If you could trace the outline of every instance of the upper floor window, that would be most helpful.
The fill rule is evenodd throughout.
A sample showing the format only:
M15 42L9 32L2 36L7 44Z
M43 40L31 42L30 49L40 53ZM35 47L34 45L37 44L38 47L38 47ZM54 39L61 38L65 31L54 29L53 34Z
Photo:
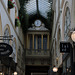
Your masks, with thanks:
M30 35L30 49L32 49L32 35Z
M8 37L9 35L9 31L7 27L4 33L4 36L6 36L4 39L6 39L4 41L5 43L9 44L9 41L7 35Z
M64 35L66 41L68 37L68 33L70 29L71 21L70 11L68 7L67 6L65 17L65 27L64 25L65 29L64 27L65 31L64 29Z
M38 35L37 41L38 49L41 49L41 35Z
M36 36L34 36L34 49L36 49Z
M43 49L45 49L46 51L47 47L47 35L44 35L43 38Z

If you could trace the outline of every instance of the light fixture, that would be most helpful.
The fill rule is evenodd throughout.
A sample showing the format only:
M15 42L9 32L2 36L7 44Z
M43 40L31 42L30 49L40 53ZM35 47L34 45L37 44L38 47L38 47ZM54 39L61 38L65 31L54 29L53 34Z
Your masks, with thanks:
M75 31L73 31L71 35L71 39L75 42Z
M14 75L17 75L17 72L14 72Z
M53 68L53 72L57 72L58 70L58 68L54 66Z
M3 75L2 71L0 74L1 75Z

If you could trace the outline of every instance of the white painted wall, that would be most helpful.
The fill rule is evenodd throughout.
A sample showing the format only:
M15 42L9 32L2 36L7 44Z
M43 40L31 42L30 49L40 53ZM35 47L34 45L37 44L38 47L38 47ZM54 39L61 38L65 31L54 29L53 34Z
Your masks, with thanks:
M24 44L24 41L23 41L24 37L23 37L22 29L18 27L17 28L15 28L15 8L10 9L10 14L8 13L7 7L9 7L7 6L7 2L8 0L0 0L0 16L1 16L1 23L2 23L2 32L3 34L2 35L4 35L4 30L6 26L8 24L10 28L10 33L11 33L11 35L13 35L13 38L11 39L16 38L16 47L18 48L16 49L18 51L19 48L19 45L21 47L21 51L23 52L23 46L21 45ZM17 14L18 13L18 9L16 5ZM16 59L15 62L17 62L17 56L16 56ZM19 36L20 40L18 39L18 36ZM20 40L21 40L22 44L20 43ZM3 4L5 4L3 5ZM19 30L21 30L19 31ZM15 32L15 31L17 31ZM17 32L17 34L16 33ZM18 36L17 35L18 34ZM15 0L14 1L15 1ZM18 14L17 15L18 15ZM20 33L21 32L21 33ZM12 42L11 42L12 43ZM12 44L11 44L12 45ZM16 55L17 55L17 54ZM19 62L18 62L19 63Z

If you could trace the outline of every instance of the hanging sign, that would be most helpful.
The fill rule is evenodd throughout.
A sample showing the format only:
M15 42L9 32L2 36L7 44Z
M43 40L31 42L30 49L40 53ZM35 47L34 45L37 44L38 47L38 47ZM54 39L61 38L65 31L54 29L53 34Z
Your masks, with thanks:
M63 53L70 53L71 46L70 42L60 42L60 52Z
M0 43L0 56L10 56L8 55L12 54L13 50L11 46L9 44L5 43Z

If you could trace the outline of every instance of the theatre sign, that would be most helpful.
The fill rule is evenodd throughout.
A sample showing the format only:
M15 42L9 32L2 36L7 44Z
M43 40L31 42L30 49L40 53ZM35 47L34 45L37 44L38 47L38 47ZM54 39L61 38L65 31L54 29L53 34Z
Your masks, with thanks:
M9 44L5 43L0 43L0 56L10 56L8 55L12 54L13 50L11 46Z

